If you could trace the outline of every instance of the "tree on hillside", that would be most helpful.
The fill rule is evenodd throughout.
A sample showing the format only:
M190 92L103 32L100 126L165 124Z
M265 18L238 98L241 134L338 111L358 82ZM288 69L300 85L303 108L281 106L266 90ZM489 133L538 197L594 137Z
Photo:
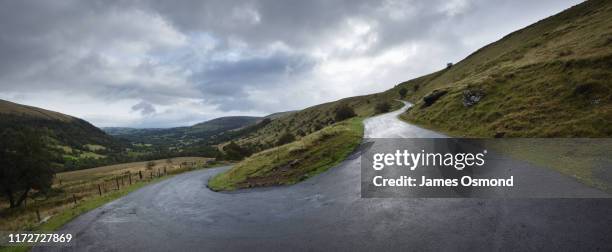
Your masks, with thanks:
M354 112L353 108L352 108L346 104L341 104L335 111L335 121L337 122L345 120L356 116L355 112Z
M399 93L401 98L404 98L405 97L407 93L407 89L404 87L403 87L398 91Z
M53 163L52 165L53 156L48 147L45 141L44 135L37 131L29 129L21 129L17 131L10 129L5 129L0 134L0 169L0 190L8 200L11 208L15 208L21 205L31 190L45 191L51 187L54 173Z
M223 147L223 151L225 152L223 157L227 160L242 160L243 158L248 156L252 153L249 149L239 145L233 141Z
M392 106L388 103L386 102L381 102L376 105L375 109L377 113L385 113L390 111L391 107Z
M276 143L277 146L283 145L295 141L295 136L291 133L287 131L282 135L279 138Z

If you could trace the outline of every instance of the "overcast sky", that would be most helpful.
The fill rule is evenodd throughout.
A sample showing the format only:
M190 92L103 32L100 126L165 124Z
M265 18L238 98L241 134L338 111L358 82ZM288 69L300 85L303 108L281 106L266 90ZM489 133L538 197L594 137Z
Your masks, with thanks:
M511 32L577 4L578 0L516 0L364 1L360 0L204 1L167 1L163 0L109 1L57 0L50 1L0 0L0 98L57 111L85 119L97 126L164 127L188 125L221 116L236 115L264 115L275 112L298 109L346 97L382 91L400 82L443 68L447 62L457 62L475 50Z

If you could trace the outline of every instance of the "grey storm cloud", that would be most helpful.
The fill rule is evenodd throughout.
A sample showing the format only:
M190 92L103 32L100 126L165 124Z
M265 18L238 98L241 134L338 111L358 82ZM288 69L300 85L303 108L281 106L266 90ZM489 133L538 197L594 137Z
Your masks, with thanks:
M576 4L578 0L515 1L505 0L488 1L482 0L387 0L381 1L359 0L268 1L262 0L191 0L175 1L153 0L98 0L90 1L70 0L44 1L25 0L21 1L0 1L0 98L66 110L62 112L91 119L95 125L140 126L181 125L228 114L263 114L299 108L348 96L383 90L399 82L440 68L447 62L459 60L478 48L510 32Z
M429 31L429 27L435 26L440 22L450 18L447 13L437 7L451 1L444 0L422 1L407 0L403 1L338 0L334 1L323 0L305 1L296 0L282 1L200 1L195 0L176 4L166 1L148 1L146 7L159 13L170 20L178 28L185 31L210 31L224 38L239 38L247 41L254 46L263 46L276 41L282 41L296 48L310 48L319 44L322 39L327 39L337 35L337 30L346 25L346 21L352 19L362 19L375 25L380 37L377 41L377 48L389 46L411 38L415 39Z
M130 108L134 111L138 111L143 115L150 115L155 113L156 112L155 108L150 104L145 102L141 102L137 104L136 104Z
M220 109L229 110L257 106L254 102L244 99L234 99L246 96L245 89L264 89L274 86L283 86L290 89L290 84L282 82L283 77L311 71L314 66L314 60L302 55L293 55L279 54L270 56L250 58L236 62L228 61L218 61L203 69L191 76L192 80L211 101L220 104Z

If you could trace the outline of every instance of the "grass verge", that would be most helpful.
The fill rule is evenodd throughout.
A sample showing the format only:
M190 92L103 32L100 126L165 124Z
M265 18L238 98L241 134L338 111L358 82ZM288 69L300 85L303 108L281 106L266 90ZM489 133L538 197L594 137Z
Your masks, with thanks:
M562 138L550 139L539 138L535 139L518 138L516 139L506 139L501 142L497 141L489 142L486 146L516 159L521 160L556 171L560 173L573 178L586 185L600 189L608 193L612 193L612 173L607 165L612 163L612 157L609 156L609 150L612 149L612 141L603 138L595 139L564 139Z
M211 189L217 191L223 191L262 186L294 184L325 171L344 160L361 142L363 134L363 117L357 117L334 124L306 136L294 142L260 152L240 162L231 169L212 178L208 184Z

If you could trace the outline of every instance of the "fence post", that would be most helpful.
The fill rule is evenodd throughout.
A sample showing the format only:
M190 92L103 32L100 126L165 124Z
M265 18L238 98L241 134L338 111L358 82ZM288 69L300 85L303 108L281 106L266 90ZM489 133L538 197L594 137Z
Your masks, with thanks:
M98 187L99 195L102 196L102 192L100 184L98 184Z
M42 221L41 220L41 218L40 214L39 209L36 209L36 214L38 222Z
M125 186L124 181L124 177L126 176L122 175L121 178L121 186Z
M151 171L150 174L150 180L154 179L153 178L153 171Z
M168 167L164 166L164 175L167 175L167 168Z
M143 178L142 171L139 170L139 177L141 181Z
M115 180L116 180L116 187L118 191L120 189L119 184L119 180L117 176Z
M129 183L129 185L132 185L131 173L132 172L128 173Z
M75 205L77 204L77 200L75 194L73 194L73 201Z

